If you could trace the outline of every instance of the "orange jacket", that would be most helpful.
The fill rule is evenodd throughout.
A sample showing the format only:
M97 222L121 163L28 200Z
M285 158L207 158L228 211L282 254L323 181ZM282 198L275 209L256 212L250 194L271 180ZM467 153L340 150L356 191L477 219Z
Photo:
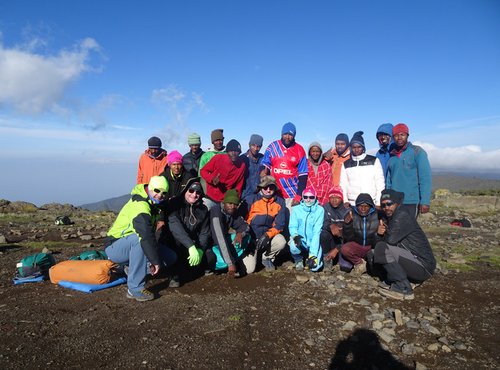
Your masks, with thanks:
M331 163L333 183L333 186L340 186L340 174L342 166L342 164L346 161L351 157L350 152L350 148L347 148L342 155L338 155L338 154L335 148L335 147L331 149L331 157L332 155Z
M162 152L156 157L151 156L151 152L148 148L141 156L139 162L137 178L137 184L145 184L149 183L151 177L154 176L160 175L164 170L167 165L167 152L162 149Z

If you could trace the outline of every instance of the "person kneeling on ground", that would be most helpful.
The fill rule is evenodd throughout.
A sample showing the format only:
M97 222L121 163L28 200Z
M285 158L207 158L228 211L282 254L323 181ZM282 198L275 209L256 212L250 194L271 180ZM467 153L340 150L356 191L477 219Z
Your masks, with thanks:
M366 264L365 257L371 250L379 239L377 235L378 225L378 214L376 210L375 205L370 194L362 193L357 196L355 203L355 207L351 207L350 212L346 215L343 230L343 238L344 244L342 245L339 258L346 260L348 265L354 265L354 273L360 275L366 272ZM342 266L343 261L339 261Z
M152 176L148 184L139 184L134 187L131 193L132 197L122 208L107 235L105 252L110 260L119 264L128 264L128 273L127 282L128 288L127 297L139 301L148 301L154 299L154 294L145 289L145 281L149 266L149 271L153 276L158 274L162 267L168 267L174 264L177 258L176 254L170 249L158 243L155 237L156 225L159 215L161 203L166 200L168 189L167 180L162 176Z
M323 207L325 211L323 226L321 231L320 240L324 258L325 270L330 269L342 246L342 232L345 218L349 212L350 208L345 206L343 200L343 190L338 186L333 186L328 193L328 203L324 204Z
M324 209L318 203L315 189L308 187L302 192L302 199L299 205L293 206L289 224L290 239L289 244L291 253L295 263L295 269L299 271L304 269L304 258L307 258L306 262L309 269L314 272L319 271L323 266L322 250L320 244L320 235L324 217Z
M238 207L240 203L240 198L236 189L231 189L226 191L222 202L214 204L210 209L210 220L211 234L215 245L212 249L217 258L215 270L223 270L227 268L228 276L233 277L239 277L254 271L255 267L255 262L254 257L250 257L251 262L247 256L249 253L248 246L250 238L248 234L250 229L248 224L238 212Z
M187 279L187 275L200 275L205 271L197 267L203 267L207 269L215 263L215 257L210 249L211 236L209 220L209 212L202 200L203 192L199 177L189 179L181 193L169 201L167 213L168 220L165 244L173 249L178 254L178 260L176 266L176 271L168 286L171 287L179 287L183 280Z
M381 206L385 216L386 223L381 220L378 230L378 234L383 236L383 240L377 243L374 252L374 262L382 265L387 275L386 280L379 284L379 293L386 297L402 300L414 299L412 283L420 284L431 277L436 267L436 262L428 239L414 217L399 206L403 203L404 193L389 189L383 191L381 197Z
M281 196L277 195L277 186L276 179L271 176L263 176L257 187L258 193L248 197L244 200L251 207L248 213L247 222L249 223L255 242L256 252L249 256L254 256L253 266L255 266L258 253L262 253L262 263L267 271L274 271L275 267L273 262L276 256L286 245L286 241L282 233L285 227L287 211L285 201Z

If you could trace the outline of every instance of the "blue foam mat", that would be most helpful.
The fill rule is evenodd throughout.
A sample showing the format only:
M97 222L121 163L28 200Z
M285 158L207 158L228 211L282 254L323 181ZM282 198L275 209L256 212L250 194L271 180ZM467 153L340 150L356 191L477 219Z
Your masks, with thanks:
M23 278L19 277L15 277L13 280L13 284L16 285L27 283L33 283L40 282L44 280L44 276L42 274L41 276L35 277L27 277Z
M58 285L63 286L61 287L77 290L86 293L93 293L93 292L105 289L126 283L127 280L125 276L120 278L106 284L91 284L79 283L67 281L59 281Z

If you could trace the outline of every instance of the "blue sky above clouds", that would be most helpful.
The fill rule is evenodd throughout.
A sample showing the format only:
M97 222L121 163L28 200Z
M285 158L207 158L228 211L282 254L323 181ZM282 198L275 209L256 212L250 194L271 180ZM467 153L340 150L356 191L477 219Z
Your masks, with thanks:
M237 138L245 148L251 133L262 134L266 144L278 138L283 124L290 121L297 125L297 141L306 146L318 140L326 150L339 132L365 131L365 141L371 152L377 147L375 132L379 124L405 122L410 128L410 139L427 149L433 168L461 172L487 172L498 177L500 173L500 49L500 2L493 0L395 1L201 1L33 1L19 0L0 4L0 198L30 201L40 205L52 201L79 204L125 194L134 186L138 159L151 135L160 135L167 150L188 151L186 136L193 131L202 135L203 147L210 146L210 130L223 127L226 139Z

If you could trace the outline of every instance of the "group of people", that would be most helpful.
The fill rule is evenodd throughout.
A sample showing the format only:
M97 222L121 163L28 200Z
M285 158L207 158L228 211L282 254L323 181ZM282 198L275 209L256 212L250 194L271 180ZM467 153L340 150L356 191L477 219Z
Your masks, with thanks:
M380 277L379 294L401 300L414 299L413 287L431 277L436 264L431 247L417 220L418 214L429 212L431 191L431 173L426 151L408 141L409 129L405 124L382 124L375 134L381 147L374 156L367 154L362 131L355 132L350 140L346 133L338 133L333 147L324 152L320 143L312 142L306 151L296 140L296 126L289 122L282 126L280 138L270 143L262 154L263 137L257 134L251 135L246 152L242 153L241 144L233 138L224 145L223 129L214 129L211 134L212 150L204 152L201 148L201 137L195 133L188 135L189 151L183 155L176 150L166 153L158 136L148 139L148 148L139 160L137 183L108 233L106 252L110 259L127 267L128 297L140 301L149 301L155 296L145 288L147 275L168 274L170 287L177 287L189 279L218 271L236 278L253 273L261 263L268 272L276 270L276 256L283 255L294 262L296 270L328 271L337 263L343 271L359 274L367 272Z

